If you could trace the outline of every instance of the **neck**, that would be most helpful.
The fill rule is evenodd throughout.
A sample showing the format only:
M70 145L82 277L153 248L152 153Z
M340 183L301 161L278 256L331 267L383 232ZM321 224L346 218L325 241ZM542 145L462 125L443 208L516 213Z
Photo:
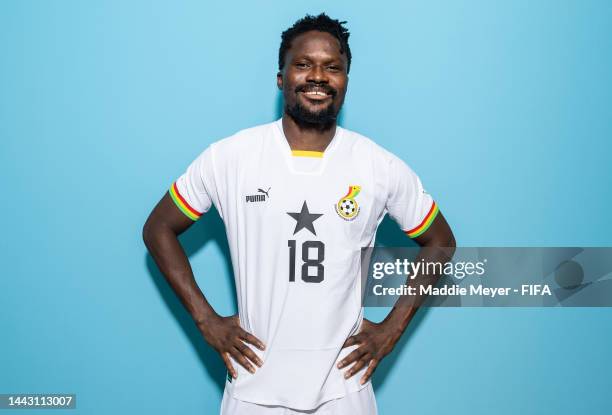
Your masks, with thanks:
M284 112L282 119L282 123L284 134L291 149L296 150L313 151L324 152L326 148L333 138L336 131L336 123L334 122L329 125L311 125L298 123L290 116Z

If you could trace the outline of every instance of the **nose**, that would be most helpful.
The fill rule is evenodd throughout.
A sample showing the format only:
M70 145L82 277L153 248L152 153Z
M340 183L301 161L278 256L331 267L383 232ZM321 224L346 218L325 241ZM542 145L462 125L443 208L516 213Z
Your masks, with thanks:
M320 65L313 65L311 69L308 73L307 81L315 82L320 83L327 83L328 81L326 74L326 73Z

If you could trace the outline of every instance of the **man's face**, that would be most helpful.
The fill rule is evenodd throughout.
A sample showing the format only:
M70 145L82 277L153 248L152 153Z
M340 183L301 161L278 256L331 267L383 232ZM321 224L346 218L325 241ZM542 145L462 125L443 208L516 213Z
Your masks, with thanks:
M292 42L290 47L285 56L285 64L283 70L277 74L277 85L283 92L286 112L298 122L319 125L328 125L334 123L343 103L348 82L346 53L340 54L340 42L330 33L315 31L309 31L297 36Z

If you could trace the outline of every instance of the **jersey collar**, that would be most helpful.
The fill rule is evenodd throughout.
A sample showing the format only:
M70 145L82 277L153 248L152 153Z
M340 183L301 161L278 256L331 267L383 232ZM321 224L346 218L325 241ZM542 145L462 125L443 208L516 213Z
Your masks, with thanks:
M280 145L281 151L290 171L295 174L300 174L319 175L323 173L327 164L328 163L337 147L343 133L343 128L338 125L337 124L334 136L326 148L324 152L296 150L291 150L283 129L281 116L281 118L274 122L274 129L275 141ZM294 168L294 160L299 157L307 157L320 159L320 163L317 169L309 172L303 172L299 171Z

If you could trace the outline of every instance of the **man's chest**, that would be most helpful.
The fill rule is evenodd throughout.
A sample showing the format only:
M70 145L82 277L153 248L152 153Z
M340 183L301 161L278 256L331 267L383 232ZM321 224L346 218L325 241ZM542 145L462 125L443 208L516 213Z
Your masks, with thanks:
M359 243L363 239L368 240L375 229L384 207L380 193L380 186L372 172L362 168L351 160L339 158L327 164L323 170L315 174L292 172L285 163L268 160L253 160L237 169L232 192L226 198L230 209L234 211L232 216L241 222L244 231L264 232L285 238L307 240L328 240L337 243L346 243L348 247Z

